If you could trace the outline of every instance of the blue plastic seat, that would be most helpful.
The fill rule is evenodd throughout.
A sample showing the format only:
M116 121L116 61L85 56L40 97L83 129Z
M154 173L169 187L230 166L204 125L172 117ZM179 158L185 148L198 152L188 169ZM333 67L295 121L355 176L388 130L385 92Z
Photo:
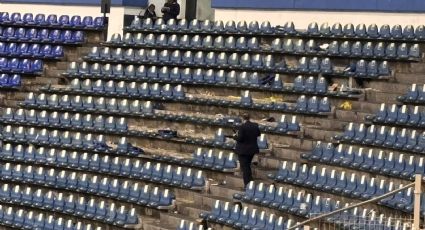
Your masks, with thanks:
M391 37L395 39L401 39L403 36L402 28L401 25L394 25L391 30Z
M370 24L367 29L367 36L373 38L377 38L381 35L379 35L379 31L377 25L375 24Z
M398 46L397 51L396 57L400 59L404 59L409 58L410 54L409 56L409 49L407 48L407 44L405 43L403 43Z
M355 33L356 37L358 37L363 38L368 36L366 26L365 24L358 24L356 27Z
M343 34L347 37L354 37L356 36L354 26L354 25L350 23L345 25L344 24L343 30Z

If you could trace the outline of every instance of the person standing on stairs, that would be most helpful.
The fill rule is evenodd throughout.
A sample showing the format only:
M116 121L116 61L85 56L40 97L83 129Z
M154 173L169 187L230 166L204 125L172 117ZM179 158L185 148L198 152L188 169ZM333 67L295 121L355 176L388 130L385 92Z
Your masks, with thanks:
M177 20L177 17L180 13L180 6L177 2L177 0L167 0L167 2L166 2L161 10L161 11L163 14L163 18L166 23L169 19L173 19Z
M244 186L246 187L249 182L253 180L252 176L251 165L253 158L255 154L259 153L259 148L257 143L257 139L261 134L259 129L258 124L250 121L250 116L247 114L243 114L242 117L243 123L232 137L237 141L236 145L235 152L238 156L239 161L241 170L243 175Z

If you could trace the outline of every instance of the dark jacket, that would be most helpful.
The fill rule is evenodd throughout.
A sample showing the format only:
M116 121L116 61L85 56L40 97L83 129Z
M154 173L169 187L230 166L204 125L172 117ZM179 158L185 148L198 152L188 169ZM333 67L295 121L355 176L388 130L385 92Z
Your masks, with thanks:
M177 19L177 17L180 13L180 5L176 2L174 3L165 3L164 6L170 8L170 10L166 12L162 12L164 13L163 18L166 22L167 21L170 19Z
M236 154L241 155L253 155L259 153L259 148L257 143L257 139L261 134L257 123L252 123L254 122L247 121L239 127L235 140L237 141L235 151Z
M149 18L154 19L157 17L155 11L151 12L147 9L146 10L143 16L144 20L145 19Z

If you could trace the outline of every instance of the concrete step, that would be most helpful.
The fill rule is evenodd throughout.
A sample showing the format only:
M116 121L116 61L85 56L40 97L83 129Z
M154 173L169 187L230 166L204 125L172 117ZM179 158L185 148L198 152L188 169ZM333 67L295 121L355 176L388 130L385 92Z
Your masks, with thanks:
M399 82L403 84L414 84L412 83L421 84L425 84L425 74L411 73L397 73L395 76L396 83L397 82Z
M409 84L402 82L396 82L378 81L369 81L364 83L364 87L366 87L371 89L374 91L385 92L390 93L401 94L405 93L408 89L410 85L411 84Z

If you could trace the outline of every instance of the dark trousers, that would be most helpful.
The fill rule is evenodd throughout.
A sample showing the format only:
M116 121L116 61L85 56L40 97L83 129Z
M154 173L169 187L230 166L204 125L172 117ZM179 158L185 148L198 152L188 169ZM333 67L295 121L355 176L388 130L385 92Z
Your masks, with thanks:
M238 158L240 163L240 167L243 175L243 179L245 187L247 186L249 182L253 180L252 176L251 165L254 155L239 155Z

